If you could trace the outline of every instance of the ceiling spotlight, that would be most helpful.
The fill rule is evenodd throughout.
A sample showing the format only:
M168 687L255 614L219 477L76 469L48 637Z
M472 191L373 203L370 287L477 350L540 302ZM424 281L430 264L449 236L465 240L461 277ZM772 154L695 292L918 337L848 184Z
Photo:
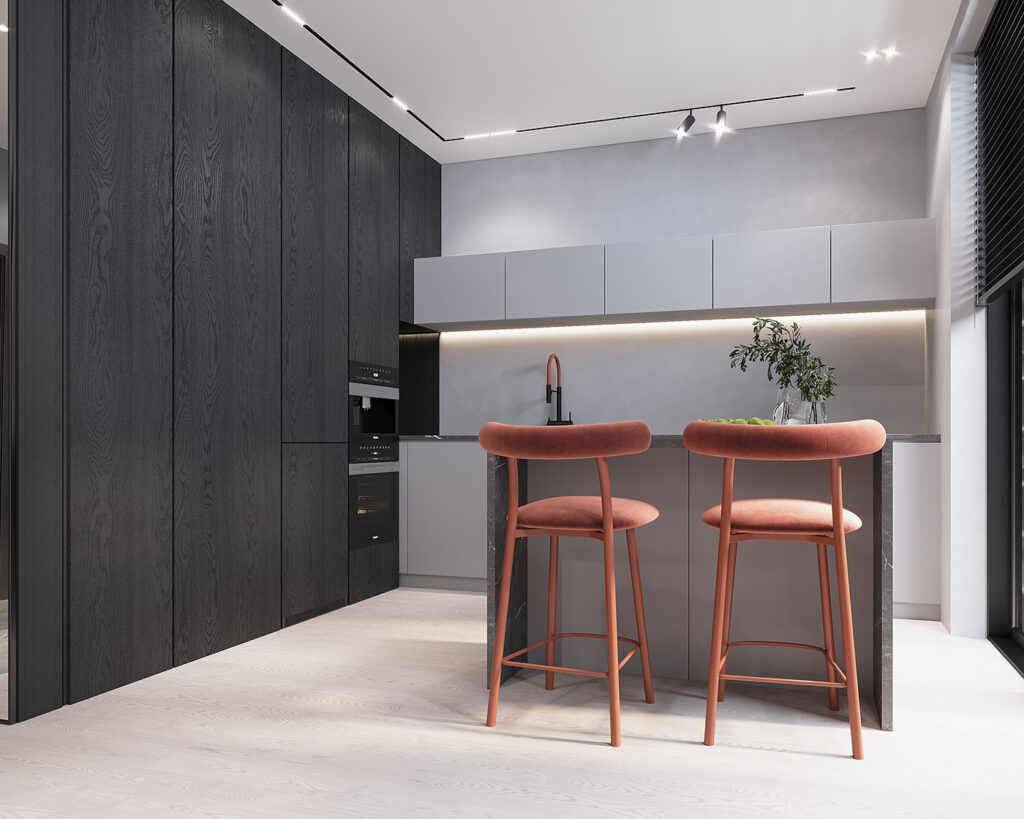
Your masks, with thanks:
M396 97L392 96L392 101L400 108L404 111L408 111L410 107Z
M304 20L293 10L287 6L281 5L282 11L294 20L297 24L301 26L305 26Z
M838 93L838 88L826 88L822 89L811 90L803 92L803 96L819 96L832 95Z
M881 56L876 49L872 49L862 53L869 63Z
M9 27L5 24L0 24L0 33L5 33L9 32Z
M890 46L890 47L886 49L884 53L887 60L889 60L898 55L899 53L894 46Z
M715 130L718 135L720 135L726 131L726 112L724 111L724 107L720 107L720 109L716 116L715 126Z
M678 136L682 136L688 134L690 130L695 123L695 119L691 109L687 116L680 125L676 132Z

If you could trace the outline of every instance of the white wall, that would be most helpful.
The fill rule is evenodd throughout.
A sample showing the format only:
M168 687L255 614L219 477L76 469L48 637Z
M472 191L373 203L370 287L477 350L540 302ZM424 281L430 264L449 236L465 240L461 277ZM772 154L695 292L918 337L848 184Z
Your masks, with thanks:
M953 635L982 637L987 634L986 552L987 548L986 465L986 313L974 305L975 264L973 242L975 171L974 69L971 59L951 58L948 50L941 64L925 110L928 177L928 215L936 219L939 263L936 309L929 318L929 426L941 434L942 501L940 511L942 529L941 604L943 623Z
M442 253L449 255L673 237L689 235L921 217L926 215L926 171L924 151L925 115L922 109L751 129L725 136L718 145L710 134L613 145L447 165L442 167Z

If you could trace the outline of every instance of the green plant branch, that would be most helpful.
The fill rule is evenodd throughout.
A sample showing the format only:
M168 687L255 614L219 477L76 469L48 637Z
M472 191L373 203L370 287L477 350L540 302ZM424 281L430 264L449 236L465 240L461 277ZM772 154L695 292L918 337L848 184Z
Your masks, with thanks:
M834 396L835 386L834 368L827 366L820 357L812 355L809 342L803 338L799 325L795 322L788 326L774 319L756 318L753 323L753 339L751 344L736 346L729 354L731 368L738 368L745 373L751 363L767 363L767 378L781 389L796 387L807 400L823 401Z

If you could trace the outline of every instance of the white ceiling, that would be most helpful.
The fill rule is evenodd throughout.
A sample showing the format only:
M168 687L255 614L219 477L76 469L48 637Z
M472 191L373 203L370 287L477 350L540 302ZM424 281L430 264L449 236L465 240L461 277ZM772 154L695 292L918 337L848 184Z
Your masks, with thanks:
M856 90L830 96L761 103L727 110L729 125L740 132L724 139L740 139L744 128L924 106L961 0L557 0L289 0L287 6L446 137L794 93L822 87L856 86ZM437 139L268 0L226 1L438 160L444 163L672 136L684 113L448 143ZM899 56L868 62L861 52L896 46ZM695 133L706 129L715 112L698 112Z

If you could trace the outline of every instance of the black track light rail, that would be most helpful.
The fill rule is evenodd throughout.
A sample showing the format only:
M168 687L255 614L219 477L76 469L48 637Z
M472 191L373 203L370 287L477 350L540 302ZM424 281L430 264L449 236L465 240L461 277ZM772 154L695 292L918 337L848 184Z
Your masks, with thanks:
M807 96L806 92L787 94L696 106L683 106L678 108L546 125L515 129L515 133L528 133L593 124L621 121L712 109L799 98ZM301 27L357 72L390 100L394 100L395 96L318 32L306 23ZM466 136L452 137L445 137L430 125L419 115L406 107L406 112L441 141L446 143L466 140ZM855 90L855 85L834 89L838 92ZM270 0L275 6L283 7L284 3L279 0Z

